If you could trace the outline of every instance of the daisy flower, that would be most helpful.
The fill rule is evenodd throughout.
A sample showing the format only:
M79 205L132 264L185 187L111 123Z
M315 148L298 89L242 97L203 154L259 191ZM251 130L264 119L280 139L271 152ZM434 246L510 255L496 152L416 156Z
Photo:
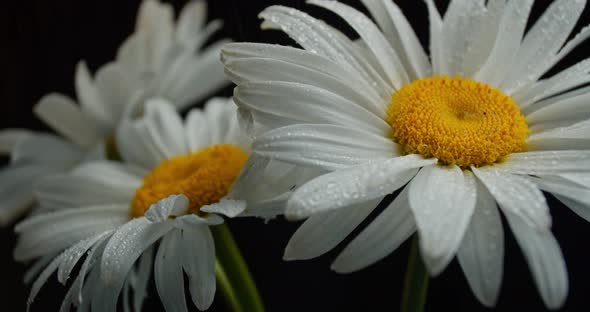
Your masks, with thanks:
M221 24L218 20L205 25L206 5L205 1L190 1L180 13L179 21L175 24L171 5L149 0L145 0L139 10L136 31L122 44L115 61L102 66L93 78L83 60L76 66L75 85L79 105L66 95L51 93L43 97L33 110L37 116L65 139L43 133L33 133L17 129L3 130L0 134L0 152L11 155L11 165L0 172L0 196L0 225L9 223L25 212L33 203L32 185L35 180L50 173L63 172L88 159L103 158L112 152L114 132L123 116L138 116L146 99L152 96L162 97L176 103L177 109L183 109L224 85L223 69L218 60L219 47L223 42L215 43L201 51L202 46L212 33L220 28Z
M245 164L257 159L248 160L250 139L242 135L237 123L235 105L226 99L213 99L208 102L203 111L195 109L190 111L184 124L173 106L160 99L153 99L146 103L145 117L141 120L124 122L117 133L117 145L124 162L99 161L84 163L67 174L55 175L40 180L36 186L36 196L40 206L51 211L29 217L15 227L20 236L14 254L17 261L39 260L31 269L29 276L39 275L33 284L28 303L32 303L40 289L56 270L59 281L65 285L74 267L81 262L80 269L63 301L62 310L69 310L71 304L78 305L83 312L91 306L93 311L115 311L119 294L123 294L123 305L140 310L152 270L157 291L167 311L186 311L184 279L186 273L192 301L199 310L206 310L212 302L216 288L215 275L215 249L210 227L224 222L218 214L233 216L244 211L258 214L256 210L284 204L292 186L286 184L287 179L274 166L275 178L249 187L242 182L239 190L231 186ZM239 193L248 194L253 193L262 185L268 194L276 194L259 200L254 199L254 195L239 197ZM271 167L262 162L255 166Z
M373 211L384 196L400 190L399 195L344 249L331 266L333 270L343 273L359 270L387 256L416 231L419 238L419 251L431 275L436 276L456 255L475 296L487 307L495 304L501 283L504 252L501 210L522 249L543 300L550 309L562 306L568 292L568 279L564 259L551 230L549 209L542 191L548 191L582 217L590 220L590 141L587 134L590 129L589 87L580 88L590 80L588 59L548 78L540 77L590 35L588 27L564 45L587 1L555 0L525 35L525 30L533 0L491 1L452 0L443 19L432 0L425 0L430 18L430 59L398 6L393 1L363 1L376 22L350 6L334 1L311 0L307 3L330 10L348 23L361 37L356 42L322 21L296 9L274 5L261 12L262 28L283 30L304 49L275 45L251 43L228 44L221 52L227 74L237 85L233 97L240 109L240 118L255 138L252 154L328 171L296 189L286 207L287 218L308 218L291 238L283 257L288 260L315 258L336 246Z

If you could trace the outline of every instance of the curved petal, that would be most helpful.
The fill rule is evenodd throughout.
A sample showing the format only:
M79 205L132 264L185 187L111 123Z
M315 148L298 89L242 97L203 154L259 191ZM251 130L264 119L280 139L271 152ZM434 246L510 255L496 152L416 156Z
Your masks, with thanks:
M315 258L329 251L345 239L377 206L383 197L379 197L370 201L341 208L337 210L322 212L314 215L307 219L297 230L290 239L285 249L283 256L283 260L303 260Z
M514 175L501 173L489 168L481 168L479 169L472 167L472 170L479 179L486 187L498 203L502 210L517 215L529 226L541 230L550 228L551 224L551 217L549 213L549 209L544 196L537 186L525 178Z
M535 0L522 0L518 1L508 1L499 22L498 33L493 47L487 60L474 75L475 80L484 82L493 86L499 86L510 69L518 52L525 29L529 14Z
M14 251L14 258L19 261L29 260L47 254L60 251L78 242L87 238L115 228L123 224L129 219L127 206L97 206L95 207L80 209L72 209L58 212L36 215L16 225L15 232L20 233L19 241Z
M391 128L384 120L362 106L337 94L312 85L287 82L276 82L251 82L240 85L234 91L234 100L237 105L251 110L255 121L271 129L298 123L315 123L340 125L365 130L384 136L388 134Z
M27 137L35 133L26 129L12 128L8 128L0 130L0 154L10 154L14 148L18 141Z
M481 183L477 181L477 199L474 212L460 247L457 254L459 263L470 286L473 292L480 302L488 307L493 307L496 303L499 293L502 280L503 270L504 244L504 235L501 218L494 199Z
M178 195L171 195L168 197L160 200L156 203L151 205L148 210L144 213L145 218L154 223L163 222L167 220L172 216L180 216L184 214L188 211L189 207L189 200L183 193Z
M391 139L368 132L338 125L310 124L296 124L272 130L258 137L252 145L253 153L290 163L298 165L319 167L328 170L340 169L372 161L399 156L398 147Z
M213 301L216 289L215 270L215 248L213 238L208 227L202 226L187 230L186 228L182 233L182 241L181 245L188 254L182 258L182 264L189 280L189 289L192 300L199 310L205 310L209 308Z
M101 277L109 286L121 286L129 270L135 261L143 252L148 247L167 233L173 228L172 223L168 222L156 223L152 223L145 218L137 218L131 220L119 228L113 235L106 245L101 261Z
M516 239L521 248L528 263L534 279L543 300L548 308L552 309L556 309L562 306L566 298L568 291L568 277L565 262L557 241L548 228L540 229L537 227L531 227L526 220L516 214L509 212L504 212L505 216Z
M143 123L123 120L116 131L116 141L117 149L125 161L129 163L134 164L143 168L152 168L158 165L164 158L160 151L150 139L145 124Z
M410 184L409 197L410 208L413 212L419 236L421 255L431 275L438 275L448 264L453 258L458 250L474 211L476 195L475 180L469 171L463 172L457 165L447 168L435 166L429 166L421 169Z
M269 71L263 71L255 70L251 73L242 73L246 70L252 71L253 69L249 67L239 67L238 64L248 59L253 58L260 60L271 60L288 64L288 66L307 72L308 71L312 72L321 77L329 78L338 84L342 84L354 86L359 96L366 97L369 101L364 101L368 106L366 108L378 114L385 112L384 102L388 102L388 97L379 96L379 92L357 73L351 71L327 58L309 51L291 47L271 44L251 43L231 43L226 45L222 48L221 59L226 65L226 73L237 85L247 81L252 81L275 80L273 75L280 75L285 80L295 82L305 83L300 75L295 76L289 73L276 73ZM227 65L232 63L236 65L232 67ZM354 94L354 92L349 92L349 94Z
M408 155L364 164L322 175L306 183L296 190L288 202L286 212L287 218L303 218L319 212L345 207L387 195L406 184L415 174L417 168L430 165L436 162L436 159L423 159L417 155Z
M515 90L538 79L552 65L554 56L563 45L574 27L586 4L586 0L558 0L553 2L527 33L521 45L515 60L511 68L511 72L503 83L503 89L510 90Z
M332 1L313 0L309 0L308 3L322 7L332 11L346 21L359 35L364 41L375 56L387 76L388 76L390 83L398 89L409 82L407 74L397 54L391 47L383 35L372 21L362 13L351 7L341 3Z
M184 277L182 269L182 263L184 256L181 244L181 234L180 230L172 230L162 238L157 251L154 266L154 277L157 291L164 307L166 311L179 311L177 312L187 311L185 296L184 281Z
M586 150L567 150L563 151L539 151L516 153L509 155L502 163L492 166L492 170L505 173L525 174L534 175L546 175L579 172L588 172L590 169L590 151Z
M183 122L180 116L172 105L163 99L151 99L146 102L146 110L144 120L148 131L152 140L166 158L171 158L178 155L182 155L188 152L184 134Z
M84 157L82 150L70 143L65 141L59 137L49 134L39 133L23 138L17 142L11 154L11 163L16 164L33 164L42 165L59 171L68 169L72 167Z
M339 273L348 273L356 271L366 267L380 260L390 254L415 232L416 228L415 221L409 206L408 197L408 186L402 190L402 191L388 207L374 220L344 249L331 265L331 269Z

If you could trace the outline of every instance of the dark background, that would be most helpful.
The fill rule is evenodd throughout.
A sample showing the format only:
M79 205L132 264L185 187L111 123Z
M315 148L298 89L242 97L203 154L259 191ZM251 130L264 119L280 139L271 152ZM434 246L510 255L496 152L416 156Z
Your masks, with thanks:
M47 130L31 113L32 106L46 93L56 91L75 97L73 84L75 64L81 59L86 60L92 70L113 59L119 45L132 32L139 1L41 0L13 1L6 0L0 3L0 128L19 127ZM256 219L230 220L230 225L257 282L268 311L398 311L409 244L405 244L394 253L375 265L354 274L340 275L329 270L329 265L343 245L316 260L301 262L285 262L281 260L283 248L298 225L279 219L266 224ZM569 296L562 311L585 311L590 287L590 255L587 251L590 225L548 195L554 222L553 230L560 244L568 266L570 282ZM251 41L293 44L283 33L259 30L258 12L270 4L283 4L303 9L354 36L353 32L341 20L323 10L307 5L302 1L258 0L209 0L209 17L225 20L225 27L219 37L228 37L238 41ZM525 310L530 311L545 311L524 259L512 236L505 225L506 243L504 278L501 293L495 311ZM426 311L491 311L479 304L471 292L457 262L453 262L440 276L431 280ZM3 290L0 311L24 311L29 288L21 283L25 266L13 262L12 253L16 238L10 229L1 229L0 234L0 282ZM422 1L397 1L422 40L423 45L427 46L428 30L427 12ZM64 293L63 288L53 277L40 294L32 311L54 311L58 309ZM590 44L583 44L551 71L553 73L589 56ZM154 287L145 310L162 311ZM547 6L550 1L536 1L528 27ZM585 10L573 33L590 22L590 11ZM210 311L224 311L224 306L216 300ZM230 96L232 86L216 94ZM186 1L172 1L177 11ZM358 1L345 1L360 9L364 10ZM448 1L436 1L443 11Z

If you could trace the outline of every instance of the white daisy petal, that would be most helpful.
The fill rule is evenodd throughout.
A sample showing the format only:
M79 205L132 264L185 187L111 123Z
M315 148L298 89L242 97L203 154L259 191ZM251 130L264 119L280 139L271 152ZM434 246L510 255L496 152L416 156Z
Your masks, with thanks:
M189 280L189 288L192 300L199 310L205 310L209 308L213 301L216 289L215 274L215 250L213 238L208 227L201 226L189 230L185 229L182 234L182 248L189 254L182 258L183 262L182 264Z
M379 62L392 85L398 89L409 81L407 74L397 54L391 47L383 35L372 21L367 17L355 9L339 2L316 0L308 0L308 3L322 7L330 10L345 20L360 36L368 46Z
M0 130L0 154L10 154L14 148L18 141L27 137L35 133L31 131L26 129L11 128L7 128L9 129L4 129Z
M369 201L336 210L323 212L314 215L309 218L298 228L289 241L285 249L283 257L284 260L303 260L315 258L329 251L345 239L377 206L383 197L380 197Z
M50 277L57 269L64 257L61 253L59 256L55 257L51 263L43 270L39 276L35 281L32 286L29 296L27 300L27 311L29 311L30 307L40 290Z
M587 150L577 151L539 151L516 153L510 155L501 163L493 166L493 169L502 172L507 172L519 174L539 175L556 174L572 172L584 172L590 170L590 151Z
M30 284L34 282L34 280L51 261L59 255L59 253L53 253L51 254L45 255L39 258L39 260L36 260L34 264L29 268L28 268L23 277L23 280L25 284Z
M59 282L65 285L69 278L72 271L76 265L85 253L98 242L107 237L114 231L110 230L88 238L81 241L69 248L64 252L64 260L60 263L57 276Z
M590 172L573 172L571 173L562 173L558 175L560 177L579 185L590 189Z
M457 74L463 76L465 75L463 65L465 58L475 36L478 35L476 31L485 13L485 9L483 1L475 1L455 0L450 3L444 17L441 34L442 74L452 76Z
M210 144L209 137L209 124L202 111L198 109L192 109L188 114L186 118L185 125L185 134L187 141L188 147L191 152L197 151L206 146Z
M140 6L136 23L136 28L137 30L145 33L148 40L146 40L148 45L147 48L152 54L151 58L153 69L159 70L166 51L173 37L173 17L174 13L171 5L167 3L162 3L154 1L144 1Z
M569 208L575 213L582 218L590 222L590 206L581 202L579 202L568 197L555 194L553 194L555 197Z
M116 141L117 149L123 159L127 162L139 165L145 168L151 168L156 166L164 159L164 155L161 155L161 152L149 138L147 138L147 131L145 124L137 123L130 121L123 121L119 126L116 132Z
M209 124L208 134L209 136L209 142L218 144L227 143L227 139L231 136L232 127L238 124L235 116L236 107L232 101L225 98L211 98L205 105L204 110L204 114ZM218 126L219 125L224 125L224 127Z
M255 43L231 43L226 45L222 48L221 59L226 64L250 58L261 58L267 60L275 60L291 64L291 66L315 71L339 81L355 86L359 94L372 100L366 108L379 114L383 111L384 107L380 104L387 98L381 98L374 88L357 74L346 69L340 66L331 60L320 55L304 50L286 46ZM251 81L262 81L267 79L272 74L267 71L262 71L251 75ZM232 70L229 70L229 78L236 83L241 82L241 78L231 74ZM300 79L293 75L283 75L289 77L289 79ZM232 80L235 78L240 80Z
M320 176L308 182L296 190L287 205L286 215L290 218L303 218L318 212L345 207L380 197L393 192L408 182L415 174L417 168L430 165L436 162L436 159L423 159L417 155L410 155L372 162L340 170Z
M185 296L184 281L184 277L182 268L183 254L179 252L183 250L181 244L181 230L172 230L163 237L158 248L154 265L154 277L157 291L164 307L166 311L187 311Z
M493 86L498 86L502 83L504 78L511 67L516 56L524 33L529 14L533 4L534 0L522 0L518 1L509 1L504 10L498 26L498 34L493 47L487 60L474 75L475 80L487 83Z
M564 96L569 97L573 95L585 93L588 89L587 87L568 92L561 96L554 96L585 84L590 81L590 59L585 59L563 70L557 74L549 78L541 80L527 87L525 87L512 95L513 99L518 103L521 108L525 108L542 100L550 98L555 99ZM588 34L590 35L590 27L587 27Z
M530 109L526 116L527 119L527 123L532 124L559 119L562 119L570 117L574 117L579 114L590 113L590 105L587 104L590 99L590 93L586 92L579 92L577 89L576 91L545 100L530 107ZM587 91L588 89L583 90Z
M179 39L186 41L190 41L197 36L199 32L203 27L206 21L207 7L207 3L204 1L189 1L184 7L180 13L178 20L177 29L177 35Z
M280 29L286 33L305 49L316 53L329 59L352 72L356 72L363 77L368 78L372 76L366 70L358 61L347 46L340 41L342 39L337 31L332 28L327 27L323 22L311 17L307 14L294 9L281 6L271 6L262 11L258 17L265 19L261 27L263 29L270 29L268 28Z
M197 58L192 57L185 62L179 63L177 71L171 71L163 80L160 91L163 96L172 100L172 103L179 109L183 109L223 86L227 81L224 74L222 65L219 60L220 47L228 41L220 41L210 46L199 54Z
M537 227L530 227L526 219L521 218L519 215L509 212L505 212L505 215L517 241L522 249L542 298L549 309L556 309L562 306L566 298L568 291L568 275L563 257L557 241L548 228L540 229Z
M531 182L523 177L499 172L491 168L482 168L478 169L472 166L472 170L496 200L503 211L514 214L521 218L529 226L540 230L548 229L551 225L551 219L545 198L541 191Z
M426 77L432 75L432 69L428 57L410 24L398 6L392 1L383 0L381 2L386 13L388 13L388 19L394 26L394 30L390 32L390 35L384 32L395 51L400 53L400 59L404 64L406 71L412 80ZM366 5L369 3L379 3L376 1L362 1ZM376 17L374 9L370 12ZM383 21L380 24L383 30ZM390 36L395 36L393 41ZM399 44L394 43L399 42Z
M104 290L106 300L100 300L99 296L94 297L101 305L105 307L105 311L115 311L118 294L122 288L128 273L134 263L148 247L171 230L173 226L172 222L152 223L145 218L137 218L128 222L122 226L116 231L108 242L102 255L101 264L101 278L104 282L106 286Z
M380 260L390 254L396 249L409 237L415 232L416 228L415 222L409 206L408 197L408 189L406 186L402 191L389 206L347 246L334 261L331 266L331 269L340 273L347 273L359 270L368 266Z
M477 185L477 199L473 215L457 254L459 263L471 288L478 300L488 307L493 307L496 303L500 289L503 272L504 242L504 237L501 218L494 199L484 186L478 182Z
M20 234L19 240L14 252L14 258L18 261L23 261L51 253L60 251L82 240L115 228L125 223L130 218L127 206L97 206L81 209L74 209L51 213L36 215L16 225L15 232Z
M59 170L63 170L68 169L82 159L84 153L79 148L71 144L56 136L48 134L34 134L18 141L14 147L11 154L11 163L16 164L22 164L27 163L47 166L47 167Z
M250 82L238 86L234 91L234 100L238 106L251 110L255 121L270 128L275 128L296 123L318 123L339 125L366 130L384 136L389 132L390 127L385 121L363 107L339 95L311 85L287 82Z
M177 155L182 155L188 153L187 144L184 139L184 132L182 120L172 105L163 99L152 99L147 101L146 106L146 111L145 116L146 126L155 144L166 158L171 158Z
M41 178L36 181L35 186L34 193L40 203L41 207L49 209L61 209L104 204L106 201L111 203L124 204L130 203L134 193L134 187L140 186L140 184L109 183L103 179L95 179L88 177L82 177L62 174L49 176ZM114 175L116 177L123 175Z
M371 161L399 156L398 147L391 139L361 130L352 129L344 126L320 124L316 125L298 124L275 129L257 137L252 146L253 153L294 164L306 166L314 166L329 170L339 169Z
M365 88L358 88L358 84L354 86L355 80L347 81L339 77L328 75L317 69L312 67L305 67L298 64L287 61L267 58L253 57L224 61L226 73L232 81L234 81L239 84L249 81L282 81L313 85L342 96L366 108L376 115L385 118L385 112L382 107L375 105L375 99L364 95ZM346 76L351 76L347 72ZM382 102L380 99L377 103Z
M188 211L189 207L189 200L183 193L178 195L171 195L168 197L160 200L156 203L151 205L144 215L146 219L154 223L163 222L167 220L172 216L180 216L184 214Z
M487 2L487 6L483 12L483 15L474 26L470 40L470 47L466 51L463 60L463 71L466 77L472 77L481 67L487 60L494 46L500 25L500 21L503 15L506 4L505 0L492 0Z
M245 200L237 200L221 199L218 203L202 206L199 210L204 212L222 214L230 218L233 218L239 215L245 210L247 205Z
M60 308L60 312L64 312L69 311L72 304L79 306L83 301L83 297L82 292L85 285L84 283L85 281L86 275L90 269L92 269L98 258L104 248L104 244L105 240L110 236L107 235L100 238L94 245L86 254L86 258L83 263L78 273L76 278L68 290L65 296ZM78 311L83 311L83 309L78 309Z
M109 120L111 120L115 123L118 123L124 112L126 107L131 104L131 101L139 90L138 91L139 86L136 86L132 81L128 73L123 66L115 62L111 62L102 66L96 73L95 83L97 92L102 96L106 111L109 115Z
M273 218L279 215L284 214L286 205L288 200L291 196L293 192L285 192L277 196L263 200L255 201L247 203L247 209L239 215L246 217L247 216L255 216L268 219L269 218Z
M93 82L86 64L85 62L81 61L76 65L75 83L76 93L79 100L82 112L83 112L96 123L98 128L104 131L113 128L114 124L114 120L110 120L110 114L104 101Z
M55 171L44 166L24 165L20 165L1 169L0 172L0 196L0 225L3 226L9 224L26 212L29 207L33 205L34 201L34 194L32 188L34 181L47 174L51 174Z
M527 141L527 149L531 151L540 150L549 150L572 149L578 150L585 149L590 149L590 139L587 135L590 130L590 120L586 120L569 126L556 128L546 131L537 132L530 135Z
M144 300L147 296L147 291L153 265L154 256L153 256L155 247L150 247L145 250L139 260L136 269L137 279L134 287L133 306L135 307L135 311L141 311L143 306Z
M567 205L572 204L571 209L584 218L588 216L588 212L590 212L590 189L575 184L561 177L556 177L544 176L540 178L530 177L528 178L541 189L555 195L559 195L558 199Z
M537 80L544 72L548 70L553 63L553 57L563 45L576 23L586 3L586 0L558 0L553 2L528 32L524 39L511 69L511 73L503 83L503 88L507 90L514 90L522 86Z
M213 225L218 225L224 223L223 218L218 215L212 214L205 217L200 217L194 214L188 214L176 218L174 222L174 226L179 229L190 229L201 226L206 225L208 226Z
M474 210L476 191L474 178L468 171L464 172L457 166L446 168L434 166L429 166L421 169L410 184L409 197L409 203L414 216L420 240L420 248L422 257L431 275L438 275L448 264L452 259L457 251L465 233Z
M440 75L442 74L442 61L441 40L442 34L441 36L443 22L439 12L436 6L432 0L426 0L426 2L429 14L430 48L431 59L433 70L433 74Z

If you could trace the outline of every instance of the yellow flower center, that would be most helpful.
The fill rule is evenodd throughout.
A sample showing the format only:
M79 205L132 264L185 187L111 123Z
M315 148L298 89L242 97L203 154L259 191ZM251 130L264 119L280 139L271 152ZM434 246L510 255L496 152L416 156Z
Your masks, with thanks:
M210 146L192 154L180 156L163 161L143 178L143 185L137 189L131 205L132 217L142 217L152 204L173 194L183 194L189 198L190 212L198 214L200 207L217 202L229 192L230 188L240 172L248 157L242 149L233 145L226 144Z
M392 99L387 111L387 121L392 127L394 140L402 146L405 153L416 153L428 157L435 157L445 164L453 164L463 167L491 164L500 160L506 155L523 150L529 131L525 118L514 101L499 90L488 85L465 78L448 78L443 76L421 79L406 85L392 95Z

